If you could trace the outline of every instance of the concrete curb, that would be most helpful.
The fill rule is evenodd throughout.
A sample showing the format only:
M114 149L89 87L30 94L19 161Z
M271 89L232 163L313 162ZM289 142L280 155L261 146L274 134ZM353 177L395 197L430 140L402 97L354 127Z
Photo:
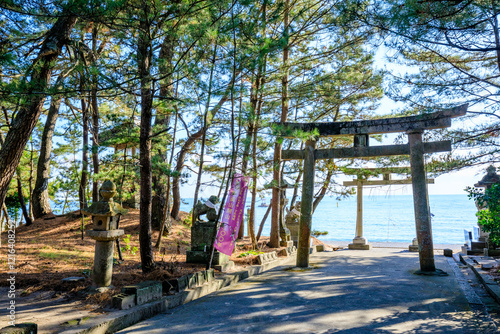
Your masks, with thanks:
M170 296L162 297L162 299L129 309L113 312L107 315L90 319L83 325L58 332L64 334L98 334L113 333L159 314L165 312L169 309L177 307L189 302L205 296L221 289L235 284L249 277L260 274L273 268L291 263L296 258L295 254L286 258L276 260L259 265L253 265L242 271L231 273L226 273L220 278L215 279L202 285L187 289Z
M500 303L500 288L499 284L495 281L486 273L481 270L481 266L470 259L469 256L460 253L460 261L467 266L472 269L472 270L484 286L492 298L496 299L496 302Z

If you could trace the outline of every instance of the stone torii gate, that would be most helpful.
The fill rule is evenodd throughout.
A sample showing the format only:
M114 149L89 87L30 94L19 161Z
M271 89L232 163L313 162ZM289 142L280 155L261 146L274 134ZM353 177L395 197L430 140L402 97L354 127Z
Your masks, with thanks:
M408 172L411 169L407 167L394 167L390 168L363 168L361 169L349 168L345 170L346 174L353 174L358 177L352 181L343 181L344 186L357 186L357 204L356 227L356 234L352 243L348 245L348 249L359 250L368 250L372 247L363 236L363 186L370 186L395 185L412 184L412 178L402 179L391 179L391 173L399 174ZM383 175L383 180L368 180L364 173L370 172L370 176L377 176L381 174ZM434 179L426 179L427 184L434 184Z
M452 109L414 116L349 122L277 123L285 129L281 132L282 137L294 138L293 132L305 132L314 133L320 136L354 135L354 147L335 149L316 149L317 135L311 135L306 142L304 150L283 150L282 155L283 160L303 159L304 176L302 189L301 214L299 229L299 237L296 266L301 267L309 267L309 247L312 217L312 210L314 190L315 166L315 159L357 158L398 155L410 155L416 229L419 249L420 270L416 273L423 274L438 275L444 273L440 270L435 268L429 206L425 171L424 166L424 153L451 151L451 141L423 142L422 136L423 130L451 127L451 118L465 115L467 110L467 104ZM368 135L373 134L390 133L405 132L408 136L408 144L400 145L368 146Z

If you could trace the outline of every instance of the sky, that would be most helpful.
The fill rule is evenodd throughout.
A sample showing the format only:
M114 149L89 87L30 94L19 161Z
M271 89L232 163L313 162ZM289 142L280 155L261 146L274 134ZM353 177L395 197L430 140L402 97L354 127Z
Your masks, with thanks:
M434 184L428 184L428 190L429 195L446 195L457 194L466 195L466 187L475 185L486 173L486 166L472 167L457 171L447 173L434 178ZM370 187L364 191L365 196L380 195L397 195L412 195L412 185L392 185L390 186L384 186ZM195 190L195 179L193 176L188 183L182 185L181 193L183 198L192 198ZM208 198L210 195L218 193L218 188L210 187L203 187L200 193L201 198ZM345 181L352 180L353 176L339 176L335 179L338 183ZM394 180L402 177L394 176ZM266 197L270 198L270 194L266 194Z
M472 186L480 180L486 173L486 169L488 165L471 167L460 170L447 173L434 178L434 184L428 184L428 191L429 195L463 194L464 196L468 193L465 191L466 187ZM393 185L391 186L383 186L371 187L365 191L365 195L412 195L412 185ZM388 114L393 110L400 106L388 98L384 96L376 113L381 114ZM181 194L183 198L192 198L195 190L195 175L193 174L189 182L182 185ZM207 198L213 194L217 194L219 189L212 187L203 187L199 195L203 198ZM388 134L382 139L382 143L377 143L376 145L392 145L396 134ZM352 176L344 175L334 176L337 183L352 180ZM207 182L208 178L202 178L202 182ZM458 121L452 120L452 126ZM271 196L269 192L266 196L268 198ZM394 176L395 179L403 177Z

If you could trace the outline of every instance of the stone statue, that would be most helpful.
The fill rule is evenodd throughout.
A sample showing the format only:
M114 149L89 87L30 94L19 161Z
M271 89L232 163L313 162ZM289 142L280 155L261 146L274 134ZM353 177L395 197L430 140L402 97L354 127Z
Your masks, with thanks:
M209 200L203 203L199 200L194 208L194 221L191 228L191 249L186 254L186 263L197 263L206 264L209 262L210 254L209 252L211 247L217 226L215 221L217 221L219 198L214 195L209 197ZM229 256L215 250L212 260L212 265L219 266L228 262L229 260ZM206 215L207 221L201 220L200 216Z
M212 222L216 220L217 218L217 212L216 205L218 205L220 201L218 197L214 195L212 195L207 202L203 203L199 200L194 209L194 220L193 224L195 224L202 220L200 220L200 216L205 215L208 220L208 221Z
M291 210L288 211L285 217L285 223L289 230L291 239L294 243L295 246L297 246L298 240L299 228L300 216L300 212L301 202L299 201L294 204L294 205Z
M281 197L281 205L279 224L279 231L281 242L280 246L284 246L287 247L292 246L291 241L291 236L290 231L287 227L284 216L284 207L286 210L286 206L288 203L288 199L284 197L284 192L283 190L283 194ZM290 244L287 243L290 242Z

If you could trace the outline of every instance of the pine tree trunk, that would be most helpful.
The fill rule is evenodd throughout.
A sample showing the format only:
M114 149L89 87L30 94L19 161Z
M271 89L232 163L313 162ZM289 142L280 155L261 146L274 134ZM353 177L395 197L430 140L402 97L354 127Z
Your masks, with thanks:
M279 223L281 208L280 190L281 180L281 171L280 167L281 161L281 144L276 141L273 163L273 184L274 182L273 190L272 207L271 226L270 247L274 248L279 247L279 231L280 221ZM283 34L286 41L283 51L283 61L284 73L282 79L282 106L280 122L286 122L288 114L289 101L288 100L288 72L289 46L288 42L289 14L290 0L285 0L284 19L284 32Z
M89 133L88 124L88 111L87 104L83 95L84 87L83 80L85 80L81 76L80 81L82 95L81 99L82 119L82 123L83 127L82 132L82 166L80 183L79 188L79 195L80 211L87 207L87 203L86 192L88 180L88 131Z
M53 68L59 55L61 54L63 46L69 41L69 35L77 20L76 16L70 15L61 15L57 20L53 26L47 33L37 57L34 61L33 71L28 75L31 79L26 90L26 102L21 105L9 131L6 136L4 144L0 151L0 203L3 203L10 183L21 158L22 153L42 111L45 100L45 94L38 94L38 92L44 92L48 88Z
M99 163L98 148L99 150L99 111L97 94L97 90L98 82L97 76L94 72L92 76L91 105L92 105L92 154L93 170L93 174L98 174L100 170ZM99 201L99 182L93 177L92 199L93 203ZM98 33L96 24L95 23L92 32L92 51L94 56L98 55L97 54L97 37Z
M97 91L94 87L92 90L91 100L92 108L92 156L93 170L93 174L98 174L100 169L99 164L98 147L99 149L99 116L97 96ZM99 201L99 182L93 177L92 199L93 203Z
M152 173L151 150L152 112L152 84L150 74L152 55L152 42L150 38L149 6L144 4L144 15L140 18L138 43L137 50L137 57L139 73L141 85L141 113L140 136L140 227L139 235L140 250L142 269L144 273L151 272L155 267L152 244L151 210L152 208Z
M33 141L31 137L30 142L30 173L28 182L29 188L29 216L31 221L35 220L34 219L33 206L33 181L34 161L34 154Z
M52 98L41 140L41 144L37 168L36 179L33 194L33 211L35 219L37 219L49 214L52 214L52 212L49 200L48 189L48 184L50 176L50 158L52 151L52 139L56 123L59 113L59 109L62 98L61 96L52 97Z
M257 193L257 177L258 173L257 168L258 168L257 163L257 127L254 127L254 130L252 144L252 160L253 164L252 179L253 180L252 185L252 197L251 202L250 213L248 221L248 227L249 235L251 239L254 250L257 246L257 242L255 234L255 209Z
M21 179L20 172L19 167L16 173L18 198L21 206L21 207L24 219L25 219L26 225L27 226L28 226L32 225L32 221L29 215L24 199L24 195L23 195Z
M172 72L173 66L172 62L173 60L175 41L174 36L169 34L164 40L161 46L159 54L160 65L159 66L160 72L162 76L166 76L166 79L160 82L160 98L165 100L174 96L173 76ZM164 214L167 203L167 188L154 173L152 177L153 186L152 213L152 228L159 229L163 228L166 218ZM155 126L159 130L167 129L170 123L171 115L169 108L165 108L158 106L157 109L158 111L155 118ZM167 158L166 150L161 145L158 149L159 153L165 163Z

